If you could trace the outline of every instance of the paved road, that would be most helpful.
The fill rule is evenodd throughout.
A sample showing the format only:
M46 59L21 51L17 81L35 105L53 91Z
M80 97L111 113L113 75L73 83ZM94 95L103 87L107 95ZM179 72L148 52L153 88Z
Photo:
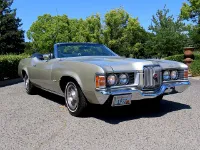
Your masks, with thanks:
M132 107L124 107L108 110L103 107L96 107L89 110L94 113L88 113L84 118L77 118L70 116L63 104L64 103L62 98L42 91L37 95L30 96L26 94L22 83L6 87L0 88L0 149L4 150L5 149L27 150L36 149L63 149L67 150L80 149L102 150L107 149L132 149L130 150L139 149L170 150L175 149L182 150L184 149L189 150L191 149L196 150L200 149L200 81L191 79L192 85L185 93L165 97L161 104L161 111L158 113L154 112L146 101L135 102Z

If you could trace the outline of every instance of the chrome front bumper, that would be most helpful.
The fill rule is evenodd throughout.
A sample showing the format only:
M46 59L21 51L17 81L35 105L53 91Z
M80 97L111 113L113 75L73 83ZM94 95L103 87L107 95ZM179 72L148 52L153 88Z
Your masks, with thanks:
M160 95L164 95L180 93L184 91L189 87L190 83L189 81L176 81L178 82L164 83L163 83L161 87L158 89L154 91L144 91L140 90L135 87L130 87L115 89L102 89L96 90L96 95L97 99L100 104L104 104L106 100L107 100L109 96L114 95L132 94L132 100L136 100L147 99L154 98Z

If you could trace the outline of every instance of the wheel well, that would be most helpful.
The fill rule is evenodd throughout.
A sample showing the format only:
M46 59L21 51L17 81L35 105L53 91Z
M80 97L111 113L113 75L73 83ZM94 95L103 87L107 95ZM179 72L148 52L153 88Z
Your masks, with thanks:
M22 77L24 78L26 74L26 71L24 70L22 70Z
M69 76L63 76L62 78L61 76L60 83L60 87L64 94L66 84L70 81L72 81L76 84L79 85L77 81L73 78Z

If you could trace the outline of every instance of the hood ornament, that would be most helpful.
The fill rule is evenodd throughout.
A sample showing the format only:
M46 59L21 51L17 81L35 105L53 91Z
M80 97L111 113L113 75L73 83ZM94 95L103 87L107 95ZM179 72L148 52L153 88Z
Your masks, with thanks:
M153 74L153 79L156 80L158 79L158 74L156 73Z

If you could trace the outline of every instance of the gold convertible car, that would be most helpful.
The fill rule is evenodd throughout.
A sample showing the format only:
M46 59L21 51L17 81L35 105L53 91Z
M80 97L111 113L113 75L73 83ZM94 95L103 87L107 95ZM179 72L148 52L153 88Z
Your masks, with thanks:
M169 94L182 93L190 84L188 77L188 66L180 62L155 59L136 59L120 57L104 45L92 43L56 43L54 47L53 53L44 55L37 53L34 54L29 58L21 60L18 67L18 74L24 79L26 91L29 94L33 94L39 88L64 97L65 98L66 106L72 116L80 116L87 107L88 103L95 104L101 104L99 105L107 104L113 107L116 106L130 105L132 101L136 100L147 99L151 100L152 104L160 106L159 105L164 95Z

